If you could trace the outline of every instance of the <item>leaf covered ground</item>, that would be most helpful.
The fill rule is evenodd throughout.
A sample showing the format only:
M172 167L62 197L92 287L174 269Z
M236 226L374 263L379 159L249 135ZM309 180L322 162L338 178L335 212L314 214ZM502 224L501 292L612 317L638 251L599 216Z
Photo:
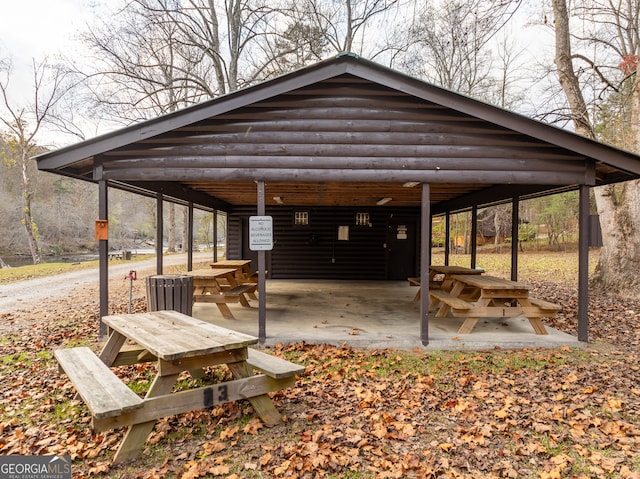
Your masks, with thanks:
M270 352L307 366L295 386L272 396L285 421L279 426L268 428L255 418L249 403L239 402L159 420L140 459L126 466L110 467L110 460L121 439L122 431L92 434L89 414L64 375L59 374L51 350L84 344L96 348L97 288L86 286L67 298L0 314L3 337L0 343L0 454L71 454L74 477L169 478L221 477L246 478L380 478L384 477L447 478L640 478L640 301L605 295L590 295L591 345L581 349L457 352L369 350L306 344L283 345ZM576 293L570 286L536 279L526 281L537 290L535 295L564 305L563 313L549 325L575 334ZM153 375L153 365L123 367L119 372L137 392L144 391ZM120 312L127 312L126 284L120 281L109 288ZM205 380L215 381L229 372L210 370ZM137 291L133 311L146 309ZM192 380L185 376L178 387L189 387Z

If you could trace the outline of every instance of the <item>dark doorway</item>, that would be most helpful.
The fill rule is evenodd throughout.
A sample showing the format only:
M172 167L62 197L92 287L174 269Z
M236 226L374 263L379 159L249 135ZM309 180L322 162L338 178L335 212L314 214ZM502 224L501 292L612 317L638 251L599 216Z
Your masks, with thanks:
M389 280L405 280L416 275L416 225L415 221L398 219L400 220L390 219L387 225L386 245L387 251L387 276Z

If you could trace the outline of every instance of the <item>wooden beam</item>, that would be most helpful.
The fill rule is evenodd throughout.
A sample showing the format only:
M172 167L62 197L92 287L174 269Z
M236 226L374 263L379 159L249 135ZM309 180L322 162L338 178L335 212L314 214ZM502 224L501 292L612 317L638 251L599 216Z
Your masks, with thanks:
M330 169L315 168L306 169L294 168L290 169L268 168L235 168L147 168L105 169L103 173L104 178L110 180L133 181L194 181L198 180L213 181L285 181L324 182L328 181L343 182L360 182L379 181L383 177L388 182L397 182L418 181L426 183L520 184L527 185L567 185L584 184L585 173L537 171L481 171L459 171L442 169L424 170Z
M187 390L174 393L167 393L145 398L142 408L113 417L101 419L93 418L93 427L96 432L137 424L146 424L166 416L174 416L185 412L211 407L228 402L232 402L252 398L295 385L295 377L280 379L273 379L265 375L257 375L251 377L230 381L224 383Z
M320 143L324 140L334 144L339 138L354 143L364 143L418 145L438 144L459 145L485 145L509 147L537 147L542 150L559 151L556 146L536 142L522 135L481 123L425 122L424 118L414 121L400 119L393 121L386 118L371 120L363 119L359 121L356 129L352 120L342 119L284 119L276 121L254 119L245 121L224 123L220 121L202 122L192 128L183 128L166 135L138 142L136 147L129 145L107 153L108 156L118 156L123 152L166 147L168 146L189 148L197 145L203 147L204 143L214 145L233 143L274 143L278 141L284 144L299 143L307 139Z
M208 195L194 189L188 185L183 183L178 183L169 179L166 181L156 181L152 182L132 181L121 185L129 188L122 187L118 188L137 194L154 198L156 197L157 192L162 192L166 199L172 201L173 199L182 200L182 204L187 204L191 201L201 209L207 211L211 211L215 208L225 211L231 210L232 205L214 196ZM113 187L115 185L109 184ZM117 187L121 186L116 184Z
M150 157L136 151L134 156L104 161L103 169L110 172L144 169L186 169L190 168L235 169L257 168L272 170L295 169L323 170L340 169L361 169L435 171L458 171L499 172L505 170L516 172L570 173L580 175L583 181L594 172L585 166L585 162L558 156L545 158L539 152L533 151L528 156L511 154L505 149L501 155L483 148L468 148L456 149L449 147L423 149L414 145L404 147L397 145L381 146L336 144L301 148L296 145L275 145L268 149L251 144L242 155L228 151L230 147L220 147L216 151L202 152L198 156L192 152L174 155L166 151L153 151Z
M141 147L109 153L105 166L112 167L115 162L143 162L167 164L171 162L189 163L193 167L203 166L222 167L233 165L251 167L262 166L265 162L280 167L288 167L277 162L299 163L301 159L319 157L322 164L334 162L330 167L341 166L350 161L354 163L369 161L375 162L379 158L389 163L403 164L414 161L416 167L433 168L432 161L442 166L443 159L455 160L461 169L476 169L479 163L485 168L541 169L548 170L579 169L585 171L585 157L542 148L526 147L498 147L491 145L430 145L416 144L400 139L384 144L372 142L372 138L366 137L359 143L343 142L339 139L328 137L326 144L316 138L308 143L292 143L285 140L275 143L279 138L272 133L271 143L234 143L210 144L158 149ZM482 164L484 159L490 159L492 163Z

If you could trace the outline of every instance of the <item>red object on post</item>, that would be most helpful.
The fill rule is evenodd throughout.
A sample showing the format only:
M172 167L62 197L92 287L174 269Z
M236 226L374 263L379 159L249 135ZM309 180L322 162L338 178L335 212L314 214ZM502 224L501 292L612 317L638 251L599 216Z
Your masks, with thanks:
M98 240L108 240L108 220L96 220L95 225L95 239Z

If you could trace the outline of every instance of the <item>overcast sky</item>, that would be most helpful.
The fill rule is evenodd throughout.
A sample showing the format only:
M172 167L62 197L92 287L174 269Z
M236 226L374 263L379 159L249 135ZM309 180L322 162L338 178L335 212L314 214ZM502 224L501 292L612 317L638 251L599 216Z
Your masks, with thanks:
M4 0L0 8L2 15L0 25L0 59L11 58L13 67L10 86L10 96L18 104L30 103L33 90L32 65L33 61L39 62L48 56L50 62L55 62L56 56L63 51L66 57L74 57L74 50L80 48L81 43L77 39L78 34L86 29L87 24L91 23L97 11L105 8L105 5L113 6L122 2L114 0Z
M20 107L31 103L33 99L33 62L40 63L46 58L51 62L55 62L57 57L61 52L71 57L81 44L75 39L91 19L95 11L94 5L110 0L5 0L0 7L2 14L0 25L0 59L11 58L12 70L9 86L9 99L13 107ZM57 134L49 138L43 139L45 143L56 142Z
M16 64L23 61L30 63L32 58L38 59L49 53L56 52L71 45L73 36L85 25L93 10L91 6L96 1L90 0L20 0L3 2L1 9L3 22L0 28L0 55L4 57L11 56Z

